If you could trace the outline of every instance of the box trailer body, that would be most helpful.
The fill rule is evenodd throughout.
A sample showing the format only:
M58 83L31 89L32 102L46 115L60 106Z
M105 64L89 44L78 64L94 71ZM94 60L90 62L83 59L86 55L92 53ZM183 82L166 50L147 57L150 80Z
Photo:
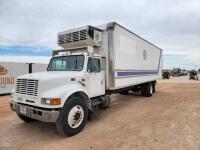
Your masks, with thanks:
M47 67L47 64L34 64L26 63L8 62L0 62L0 94L9 94L14 87L16 79L18 76L34 72L46 71Z
M114 22L95 27L87 26L73 29L58 33L58 44L63 49L55 50L53 52L52 58L48 66L47 72L29 74L18 77L15 88L12 92L11 99L11 109L16 112L21 119L25 121L36 120L47 122L56 122L57 129L61 133L70 136L80 132L83 128L87 119L90 117L95 107L105 108L109 107L110 101L109 95L115 93L124 94L128 94L128 91L139 92L144 96L152 96L155 91L155 86L156 80L162 78L162 49L161 49L140 37L117 23Z
M114 30L109 32L108 33L109 42L107 49L107 56L109 64L108 62L109 67L112 72L113 73L107 73L109 79L110 76L110 83L106 84L108 85L108 89L116 89L148 82L150 81L154 81L162 77L162 50L156 46L150 43L133 33L128 30L117 24L115 24Z

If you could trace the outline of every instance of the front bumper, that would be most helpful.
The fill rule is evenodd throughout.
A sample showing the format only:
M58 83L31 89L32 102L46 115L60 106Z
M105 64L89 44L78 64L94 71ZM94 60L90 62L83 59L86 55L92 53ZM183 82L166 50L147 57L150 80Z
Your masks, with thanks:
M12 102L10 104L10 108L18 114L20 114L37 120L44 122L56 122L59 116L59 111L57 110L44 110L40 108L30 107L32 106L27 106L25 105ZM19 110L23 108L23 113Z

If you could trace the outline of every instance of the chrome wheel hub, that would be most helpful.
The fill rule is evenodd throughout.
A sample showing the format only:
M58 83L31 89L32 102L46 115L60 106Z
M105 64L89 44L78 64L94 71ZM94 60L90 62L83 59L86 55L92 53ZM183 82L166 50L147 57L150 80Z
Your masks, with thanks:
M84 111L82 107L83 106L77 105L73 107L72 107L70 111L69 110L68 119L68 123L71 128L76 128L81 125L82 122L84 117Z

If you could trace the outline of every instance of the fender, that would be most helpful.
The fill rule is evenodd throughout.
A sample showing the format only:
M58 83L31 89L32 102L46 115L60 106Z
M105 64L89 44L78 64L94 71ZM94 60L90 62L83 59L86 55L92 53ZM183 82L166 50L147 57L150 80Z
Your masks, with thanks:
M73 83L75 84L69 84L55 88L50 90L46 92L41 95L42 98L61 98L61 105L55 107L59 108L57 107L63 107L64 104L67 99L72 95L77 92L81 92L85 93L85 96L86 94L88 98L89 98L88 94L86 90L82 84L78 83Z

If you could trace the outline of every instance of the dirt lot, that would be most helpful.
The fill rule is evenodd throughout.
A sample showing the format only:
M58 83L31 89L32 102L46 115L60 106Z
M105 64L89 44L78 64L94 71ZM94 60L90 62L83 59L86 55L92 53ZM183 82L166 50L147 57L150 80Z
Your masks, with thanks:
M56 129L54 124L51 124L36 122L28 124L24 123L18 119L14 112L10 111L9 106L9 96L0 97L0 149L17 149L22 150L43 149L52 150L56 149L81 150L102 150L107 149L134 150L132 149L141 150L200 150L200 84L186 83L179 84L171 83L159 83L157 87L157 92L153 97L149 98L131 95L124 96L118 95L112 96L112 103L111 108L104 111L99 111L94 115L93 120L89 122L81 133L72 137L64 137L57 133Z

